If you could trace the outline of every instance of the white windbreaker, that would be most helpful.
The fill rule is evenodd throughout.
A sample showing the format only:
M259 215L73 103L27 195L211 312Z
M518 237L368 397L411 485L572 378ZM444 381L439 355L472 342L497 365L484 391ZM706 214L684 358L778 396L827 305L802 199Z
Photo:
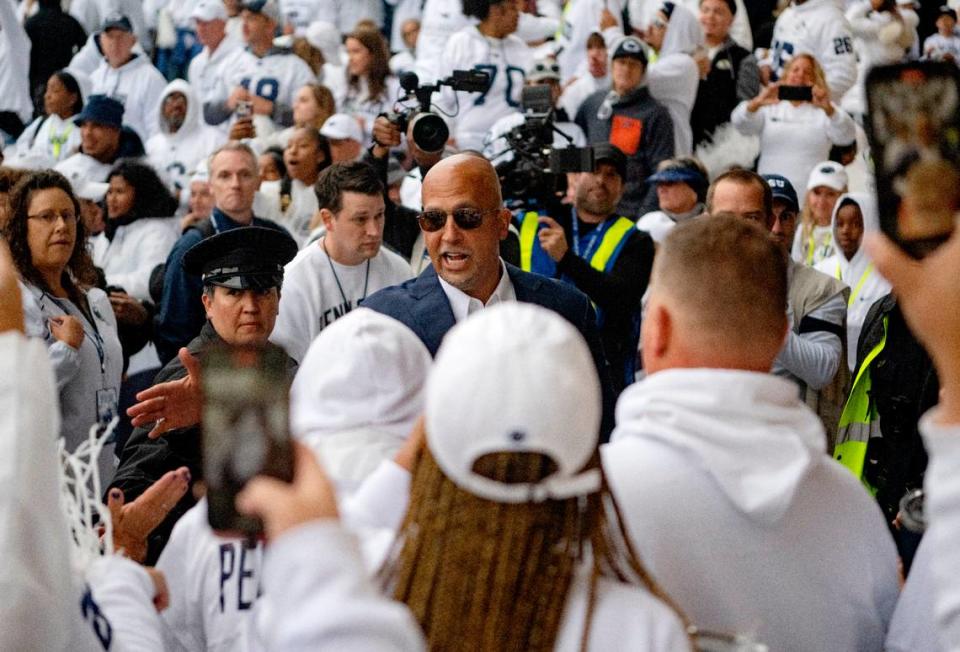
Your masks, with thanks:
M190 179L199 164L207 158L226 139L220 131L205 124L202 120L202 103L192 86L184 80L177 79L167 85L155 110L159 131L146 142L145 147L148 161L164 179L172 192L184 199L186 194L181 191L188 188ZM187 102L187 111L182 126L172 134L162 117L162 108L164 99L175 91L185 95Z
M56 437L59 427L56 387L44 343L13 332L0 333L0 435L5 453L0 470L0 542L0 582L4 596L0 604L0 649L58 652L128 651L163 650L160 623L152 603L154 592L152 580L140 565L117 556L98 558L81 576L71 570L69 532L59 504Z
M104 58L91 75L92 94L102 94L114 98L124 105L123 123L135 130L144 143L158 131L157 108L167 82L144 54L135 55L131 60L118 68L112 68Z
M693 138L690 116L696 97L700 79L698 66L691 56L703 43L702 30L696 17L684 7L676 5L671 13L658 58L647 67L647 80L651 96L666 107L673 123L675 156L684 156L692 154Z
M854 83L857 77L857 62L853 44L853 37L848 21L834 0L808 0L802 4L792 4L780 14L775 24L771 49L771 59L760 62L771 67L775 79L782 75L785 64L794 56L801 53L812 53L823 68L833 101L838 102Z
M850 288L851 292L848 302L846 323L847 339L848 367L853 371L857 361L857 345L862 327L868 311L875 302L890 292L892 286L874 268L873 263L862 244L861 238L861 246L849 261L837 245L834 249L834 254L815 265L816 269L842 281ZM865 193L851 193L842 195L835 204L831 219L832 234L834 243L838 242L836 228L837 214L843 205L852 203L858 206L863 217L864 234L879 231L879 221L875 199L872 195Z
M631 539L650 570L697 627L753 635L772 650L880 650L898 593L896 551L879 507L853 476L825 454L825 434L817 416L800 401L794 383L762 373L720 369L674 369L656 372L624 391L619 400L611 443L601 448L604 471L625 519Z

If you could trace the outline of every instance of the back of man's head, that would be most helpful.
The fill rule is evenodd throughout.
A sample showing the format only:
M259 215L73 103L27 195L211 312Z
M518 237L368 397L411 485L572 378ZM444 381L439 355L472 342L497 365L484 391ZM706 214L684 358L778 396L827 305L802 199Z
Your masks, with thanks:
M675 367L713 367L768 371L782 345L786 330L787 280L787 262L783 253L759 225L736 217L723 215L696 219L677 226L661 244L654 265L647 316L644 322L644 364L648 372Z
M382 182L375 170L369 165L360 161L333 163L321 173L314 187L315 192L318 202L318 209L326 209L335 214L339 213L342 207L343 192L352 192L367 195L382 195L384 190Z

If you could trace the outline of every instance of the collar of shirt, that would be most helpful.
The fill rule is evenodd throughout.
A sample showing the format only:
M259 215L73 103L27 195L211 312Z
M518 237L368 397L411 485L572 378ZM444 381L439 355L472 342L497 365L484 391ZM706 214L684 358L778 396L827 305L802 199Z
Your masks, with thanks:
M516 294L502 258L500 264L501 273L499 282L490 298L485 304L475 298L471 297L457 288L451 285L438 276L440 284L450 304L456 322L459 323L475 312L485 307L491 306L501 302L516 301Z

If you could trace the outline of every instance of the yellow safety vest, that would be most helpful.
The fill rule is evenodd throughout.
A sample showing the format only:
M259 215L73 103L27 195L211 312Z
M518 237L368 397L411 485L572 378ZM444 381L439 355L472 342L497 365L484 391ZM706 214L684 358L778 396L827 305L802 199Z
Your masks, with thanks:
M615 223L608 228L596 250L588 261L592 267L598 271L605 272L609 271L608 266L612 266L614 252L616 252L620 244L632 231L636 226L634 222L624 217L617 217ZM520 255L521 269L529 272L532 268L532 260L538 229L540 215L535 210L525 213L520 229Z
M869 368L878 355L883 351L886 343L888 323L888 317L883 317L883 337L864 359L857 372L852 389L840 417L836 446L834 452L834 458L853 473L855 477L859 478L873 494L876 490L864 479L864 472L868 443L871 438L880 436L880 425L877 407L871 396L871 378Z

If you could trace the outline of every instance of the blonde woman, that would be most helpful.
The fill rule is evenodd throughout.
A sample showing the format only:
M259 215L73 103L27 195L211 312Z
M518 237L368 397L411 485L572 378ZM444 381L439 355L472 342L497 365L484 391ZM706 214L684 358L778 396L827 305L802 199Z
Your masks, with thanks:
M795 188L804 188L811 171L817 163L828 158L832 145L847 146L856 141L855 121L830 100L830 91L822 68L812 54L797 54L788 64L780 81L764 87L754 99L741 102L731 114L731 123L743 134L760 136L760 154L758 169L759 174L780 174L787 178ZM779 95L782 86L805 87L810 89L810 100L780 100Z

